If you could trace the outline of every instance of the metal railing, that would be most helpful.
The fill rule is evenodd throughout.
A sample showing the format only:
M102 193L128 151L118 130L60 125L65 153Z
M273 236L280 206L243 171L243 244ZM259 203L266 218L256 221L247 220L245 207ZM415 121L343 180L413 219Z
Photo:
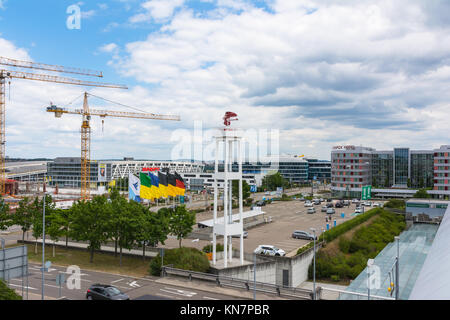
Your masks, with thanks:
M191 281L195 279L200 280L215 282L217 286L230 287L240 289L244 289L248 291L256 291L261 293L272 294L276 295L280 297L284 297L305 300L312 300L313 296L313 292L312 290L297 288L283 286L261 282L256 282L249 280L235 278L227 276L222 276L214 274L197 272L193 271L174 268L170 266L163 266L162 269L161 276L163 277L171 275L183 277L187 278ZM320 287L316 287L316 297L320 298L322 289Z

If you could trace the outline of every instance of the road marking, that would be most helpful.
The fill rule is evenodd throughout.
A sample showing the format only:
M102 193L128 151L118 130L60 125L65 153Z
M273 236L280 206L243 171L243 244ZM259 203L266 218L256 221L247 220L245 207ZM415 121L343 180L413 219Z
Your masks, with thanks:
M140 285L135 282L137 281L133 281L126 284L128 284L128 285L134 288L138 287L139 289Z
M24 286L23 288L25 289L36 290L38 289L32 287L28 287ZM22 287L21 285L11 284L9 284L9 286Z
M205 296L202 298L212 300L220 300L215 298Z
M159 289L162 291L167 292L172 294L183 295L181 296L191 297L197 294L198 293L193 292L185 291L173 288L167 287L165 287L165 289ZM165 290L166 288L168 290Z
M123 280L125 279L123 278L113 281L110 282L111 284L122 281Z

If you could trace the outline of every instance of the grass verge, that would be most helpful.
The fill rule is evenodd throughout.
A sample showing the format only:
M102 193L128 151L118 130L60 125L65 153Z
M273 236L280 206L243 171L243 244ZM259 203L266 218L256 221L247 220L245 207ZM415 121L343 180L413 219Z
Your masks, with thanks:
M107 253L96 252L94 256L94 263L89 263L90 255L86 250L56 247L55 250L55 257L53 257L53 246L50 244L45 246L45 260L51 262L56 265L63 266L76 265L85 270L97 271L141 277L148 276L148 272L151 258L146 257L144 261L142 256L138 257L123 255L122 258L122 267L119 263L119 256L115 257L113 254ZM28 244L28 258L30 262L42 263L42 245L38 244L37 250L37 254L35 254L35 244Z

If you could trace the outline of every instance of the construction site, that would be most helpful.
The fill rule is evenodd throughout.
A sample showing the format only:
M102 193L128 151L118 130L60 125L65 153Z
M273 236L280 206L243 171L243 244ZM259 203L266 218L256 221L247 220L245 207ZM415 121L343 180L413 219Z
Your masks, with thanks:
M9 159L6 155L6 99L7 84L11 85L11 81L31 80L40 82L54 83L90 88L96 87L127 90L127 86L119 84L108 83L64 77L58 74L67 74L86 77L103 78L103 73L99 71L11 59L6 57L0 57L0 191L5 202L9 204L13 211L17 202L26 197L41 197L46 193L51 195L57 206L63 208L75 200L89 200L93 194L102 194L107 190L106 181L106 165L100 169L96 161L91 161L91 135L93 134L90 122L93 116L99 117L103 124L106 118L121 118L170 121L180 121L180 117L176 115L168 115L148 113L137 108L84 92L68 105L74 104L78 98L82 98L82 107L78 109L72 109L60 107L52 103L43 112L53 113L56 118L60 118L64 115L77 115L81 116L80 135L80 144L81 152L77 167L79 178L76 184L59 186L48 173L50 160ZM108 104L132 110L134 111L116 111L101 109L90 109L88 97L94 97ZM102 171L104 178L100 187L91 180L97 179L97 172L91 172L93 166L97 169ZM123 174L115 178L125 178ZM146 166L144 162L140 169ZM111 178L111 171L108 176Z

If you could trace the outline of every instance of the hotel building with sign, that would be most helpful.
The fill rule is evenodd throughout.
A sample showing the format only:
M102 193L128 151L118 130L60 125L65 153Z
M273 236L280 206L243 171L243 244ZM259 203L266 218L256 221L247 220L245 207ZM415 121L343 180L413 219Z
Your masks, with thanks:
M359 198L361 194L361 187L368 185L372 185L372 194L384 197L396 196L403 197L412 197L416 190L424 188L429 189L428 193L435 198L447 198L450 194L450 182L449 178L450 170L450 145L445 145L433 150L412 150L408 148L397 148L387 151L379 151L368 147L348 145L334 147L331 153L331 188L333 196Z

